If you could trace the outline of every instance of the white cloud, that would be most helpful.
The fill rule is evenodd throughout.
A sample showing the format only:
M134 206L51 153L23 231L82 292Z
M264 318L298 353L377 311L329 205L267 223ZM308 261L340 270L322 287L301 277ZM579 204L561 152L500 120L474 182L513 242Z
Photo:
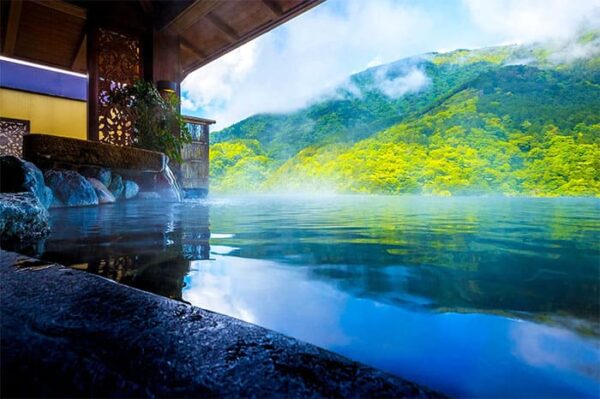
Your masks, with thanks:
M241 84L256 64L257 47L257 42L253 41L231 52L220 58L218 62L214 62L201 69L202 73L193 73L187 77L183 84L183 88L186 94L182 101L182 108L194 111L198 109L217 105L220 103L227 103L233 99L235 86Z
M365 68L369 68L381 65L383 62L380 56L378 55L366 64Z
M598 28L600 20L600 0L462 0L468 10L474 23L485 33L497 35L506 43L523 43L553 39L564 39L574 35L583 23Z
M183 83L183 97L182 104L184 112L201 110L203 116L216 119L218 123L215 131L256 113L267 112L288 112L302 107L345 81L351 73L362 70L376 62L385 63L420 52L429 46L419 42L415 44L415 32L433 32L433 24L425 9L392 0L367 1L357 0L345 0L336 2L328 2L289 22L275 32L265 35L218 60L190 74Z
M382 93L391 98L398 98L408 93L415 93L420 91L432 82L425 72L415 67L413 67L404 74L396 77L390 78L386 68L378 70L375 75L375 82L378 88Z
M372 66L439 49L473 48L505 43L526 42L571 36L585 19L592 26L600 26L600 0L450 0L437 2L400 0L330 0L189 75L182 85L182 111L218 120L215 131L257 113L294 111L325 95L332 95L338 85L348 84L348 76ZM424 74L414 71L409 79L386 83L384 91L394 96L419 89L426 81ZM349 94L360 95L350 84L346 89Z
M560 43L555 43L555 47L552 54L549 57L549 61L559 64L571 62L577 59L596 57L600 55L600 38L599 38L587 43L579 43L576 41L572 40Z

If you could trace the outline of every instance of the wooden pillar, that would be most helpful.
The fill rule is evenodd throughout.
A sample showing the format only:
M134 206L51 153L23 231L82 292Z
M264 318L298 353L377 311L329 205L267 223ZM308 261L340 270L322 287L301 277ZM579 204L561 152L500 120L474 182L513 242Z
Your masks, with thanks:
M88 13L87 28L87 59L88 81L88 97L87 101L88 109L87 117L88 127L87 136L89 140L97 141L99 139L98 120L98 74L97 69L98 61L97 46L98 24L92 13Z
M178 96L180 93L181 73L180 48L179 37L165 30L165 31L153 33L152 48L152 80L155 84L160 80L176 82L178 87Z

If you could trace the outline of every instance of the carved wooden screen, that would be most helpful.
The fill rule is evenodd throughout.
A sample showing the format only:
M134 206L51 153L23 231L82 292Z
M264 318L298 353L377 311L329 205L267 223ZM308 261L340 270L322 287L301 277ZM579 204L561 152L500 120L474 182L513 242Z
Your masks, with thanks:
M30 122L27 120L4 118L0 118L0 155L12 155L20 157L22 156L23 142L23 135L30 133Z
M100 28L98 31L96 48L97 52L98 106L98 139L107 143L124 146L132 144L135 140L132 123L126 110L106 104L111 89L131 84L142 76L142 60L140 52L140 42L138 38Z

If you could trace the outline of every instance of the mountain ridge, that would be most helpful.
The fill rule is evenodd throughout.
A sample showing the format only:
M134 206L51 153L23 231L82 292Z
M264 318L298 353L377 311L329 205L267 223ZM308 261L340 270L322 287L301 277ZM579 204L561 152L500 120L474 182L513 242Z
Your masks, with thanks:
M578 52L585 55L571 59L564 55L572 52L567 45L512 45L472 50L459 49L446 53L429 53L370 68L351 76L327 98L292 113L255 115L215 134L211 153L211 177L215 191L245 191L316 188L334 191L396 194L410 192L441 195L500 193L510 195L600 195L600 177L592 168L600 169L598 162L600 129L600 53L600 35L596 32L587 35ZM473 176L471 180L458 178L461 166L470 156L482 171L486 168L500 168L503 177ZM578 159L559 160L558 148L580 155ZM514 161L498 164L494 157L504 157L498 151L510 152ZM389 141L375 142L401 129L403 134ZM384 142L395 148L389 157L382 157ZM446 170L436 170L434 159L445 164ZM449 119L444 116L444 107L455 113ZM462 130L461 140L447 135ZM570 170L565 172L557 162L566 162ZM362 174L349 173L348 168L360 169ZM556 157L539 162L542 155ZM518 140L531 142L519 147ZM481 142L474 142L471 137L479 137ZM415 176L407 176L407 169Z

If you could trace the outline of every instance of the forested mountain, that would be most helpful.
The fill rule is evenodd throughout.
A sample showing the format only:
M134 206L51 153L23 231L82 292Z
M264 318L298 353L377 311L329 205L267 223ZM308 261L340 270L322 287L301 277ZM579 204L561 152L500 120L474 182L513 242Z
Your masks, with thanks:
M432 53L369 69L348 78L346 82L305 108L292 113L255 115L213 135L211 151L211 190L242 192L268 190L310 189L344 192L385 193L420 193L440 195L459 195L498 193L510 195L600 195L600 35L596 32L587 32L574 41L520 46L506 46L475 50L459 50L442 54Z

